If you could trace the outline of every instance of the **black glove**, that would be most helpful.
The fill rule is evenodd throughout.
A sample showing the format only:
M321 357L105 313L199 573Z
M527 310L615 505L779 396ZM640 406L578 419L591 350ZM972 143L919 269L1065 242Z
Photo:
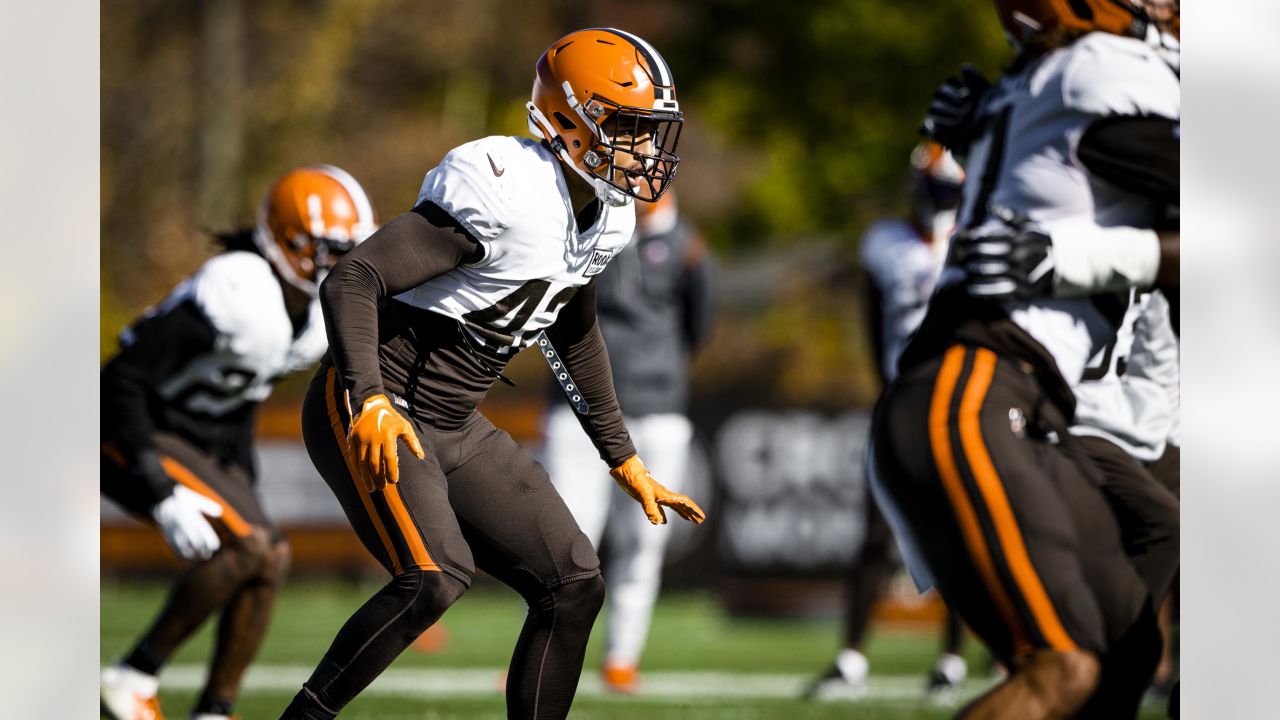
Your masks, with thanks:
M978 131L976 111L980 98L990 87L989 81L972 65L966 64L961 67L960 75L949 78L933 95L928 112L920 128L921 134L941 144L957 155L964 155Z
M1051 238L1024 219L1004 208L992 208L992 214L1004 222L1004 226L990 226L977 230L966 230L953 237L948 264L963 269L966 275L962 283L970 296L996 300L1022 300L1047 297L1052 293L1054 278L1054 261Z

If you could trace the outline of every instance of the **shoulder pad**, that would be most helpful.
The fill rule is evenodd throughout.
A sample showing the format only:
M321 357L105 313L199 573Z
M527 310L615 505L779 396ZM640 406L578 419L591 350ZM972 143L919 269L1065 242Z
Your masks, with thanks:
M280 288L268 262L252 252L232 251L212 257L191 277L190 296L219 334L236 336L248 331L262 316L264 309L280 303Z
M517 137L491 136L462 145L449 152L437 167L427 173L417 201L429 200L443 208L479 240L493 240L509 228L518 215L515 205L516 188L526 192L538 180L531 177L538 169L531 166L530 150Z
M1078 40L1065 50L1069 55L1063 70L1062 89L1064 105L1070 109L1099 116L1116 115L1158 115L1175 119L1180 117L1180 85L1177 77L1154 49L1141 40L1096 32Z

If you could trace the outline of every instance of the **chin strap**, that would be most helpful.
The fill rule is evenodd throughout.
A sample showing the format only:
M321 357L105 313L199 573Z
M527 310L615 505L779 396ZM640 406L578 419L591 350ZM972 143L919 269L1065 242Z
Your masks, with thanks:
M547 137L547 131L554 132L551 124L542 112L530 101L525 104L529 113L528 126L532 135L549 143L552 149L565 165L570 168L592 187L598 200L611 207L623 207L633 202L633 197L609 184L602 179L580 168L570 157L564 142L557 134ZM570 103L591 127L595 127L595 123L587 119L576 99L569 90L566 82L565 89Z

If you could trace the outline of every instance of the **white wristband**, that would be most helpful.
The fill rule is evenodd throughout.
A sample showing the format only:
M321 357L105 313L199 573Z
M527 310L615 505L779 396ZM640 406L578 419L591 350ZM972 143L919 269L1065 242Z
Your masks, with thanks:
M1155 230L1122 226L1102 228L1091 223L1073 224L1067 225L1056 224L1049 228L1054 262L1053 294L1057 297L1076 297L1095 294L1121 291L1130 287L1149 287L1154 283L1160 263L1160 241Z

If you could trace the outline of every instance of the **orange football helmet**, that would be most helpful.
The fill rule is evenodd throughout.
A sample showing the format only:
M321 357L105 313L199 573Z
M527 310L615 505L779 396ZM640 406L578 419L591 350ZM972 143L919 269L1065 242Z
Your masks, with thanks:
M676 227L678 221L677 194L674 191L662 194L657 201L636 205L637 232L647 235L654 235L669 232Z
M327 164L295 168L279 178L267 192L259 208L254 236L257 247L284 280L313 295L318 295L319 283L340 257L366 238L376 229L376 218L368 195L355 179L342 169Z
M926 141L918 144L913 150L910 157L912 169L912 199L911 204L913 216L918 226L926 230L937 229L947 234L954 223L954 215L960 203L965 175L964 169L954 158L951 152L935 141ZM935 228L940 222L946 228Z
M548 46L537 62L531 100L527 105L530 133L547 142L564 163L595 188L597 197L612 206L622 206L633 198L653 202L666 191L674 177L679 160L675 152L683 120L675 94L673 78L665 61L649 43L629 33L608 27L575 31Z
M1147 39L1150 28L1178 39L1180 31L1180 0L994 0L1002 24L1011 43L1017 48L1025 47L1035 35L1058 28L1085 32L1100 31L1118 35Z

